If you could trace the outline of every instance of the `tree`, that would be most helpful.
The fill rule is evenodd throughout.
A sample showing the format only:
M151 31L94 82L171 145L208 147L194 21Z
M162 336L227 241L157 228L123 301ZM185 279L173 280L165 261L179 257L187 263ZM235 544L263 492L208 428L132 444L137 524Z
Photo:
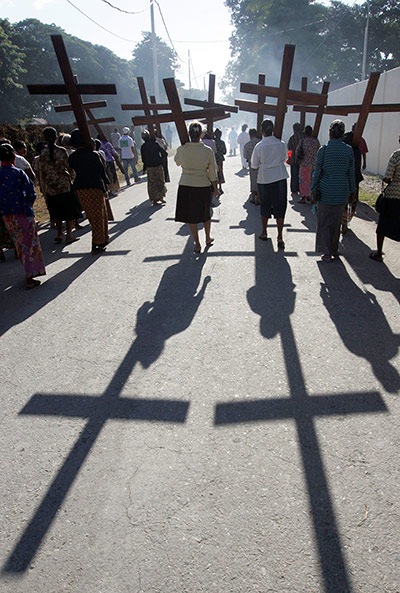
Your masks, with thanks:
M292 43L297 46L292 81L293 86L299 85L301 76L307 76L312 84L328 79L349 83L360 80L367 4L350 6L339 1L334 0L329 7L310 0L224 0L230 10L235 30L231 38L232 59L228 65L221 87L225 90L226 99L238 92L240 80L256 81L258 72L266 73L268 84L277 84L284 44ZM396 0L370 0L370 30L367 61L368 70L386 70L400 65L400 3Z
M133 57L133 61L132 65L135 76L144 78L145 84L149 95L155 95L153 72L153 61L151 32L143 32L143 39L137 44L132 53ZM158 72L158 78L160 93L163 98L165 94L162 82L162 78L168 78L175 77L176 72L179 68L178 57L174 50L169 47L161 38L156 37ZM177 87L183 87L182 83L177 80Z
M24 72L22 65L25 54L21 52L17 45L14 44L11 38L12 27L7 19L0 19L0 96L9 89L16 88L21 88L20 77Z

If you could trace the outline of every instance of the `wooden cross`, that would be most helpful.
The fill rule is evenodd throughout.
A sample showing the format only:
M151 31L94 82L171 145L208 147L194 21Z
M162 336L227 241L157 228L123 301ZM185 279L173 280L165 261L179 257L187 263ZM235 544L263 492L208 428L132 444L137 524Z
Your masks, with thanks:
M216 404L214 425L219 427L244 423L283 421L291 420L295 423L305 479L307 486L311 515L326 593L345 592L349 593L351 589L335 514L315 424L315 418L384 413L389 412L379 392L354 392L327 394L308 394L290 318L295 306L295 295L290 268L283 254L270 251L269 256L265 257L265 247L255 236L255 249L256 283L248 292L248 301L254 312L260 315L260 331L267 339L280 335L290 392L288 397L273 397ZM284 294L284 299L273 300Z
M134 125L147 125L152 126L157 123L161 123L174 122L176 126L178 134L182 145L190 140L189 139L186 123L187 120L197 120L206 117L222 117L225 115L224 108L220 107L206 108L201 110L189 111L183 111L181 105L174 78L166 78L163 82L169 103L168 107L171 111L165 114L139 116L132 118Z
M299 91L289 89L295 50L295 45L285 45L279 87L266 86L262 84L241 83L240 87L240 91L244 93L257 95L258 102L235 100L235 104L238 105L241 110L254 112L258 114L258 125L263 114L275 115L274 136L281 139L282 135L285 114L287 110L287 105L297 103L307 103L318 106L326 103L326 97L316 93L308 92L303 90ZM277 98L277 104L267 104L262 101L267 97Z
M83 94L118 94L114 84L82 84L75 82L73 74L62 36L60 35L50 35L64 81L64 84L34 84L26 85L30 94L68 95L79 129L87 146L91 146L91 138L83 102L81 96Z
M318 108L308 105L294 105L293 110L302 113L317 113L321 123L322 115L329 115L346 116L353 112L359 114L353 138L353 146L357 146L365 128L369 113L375 113L400 112L400 103L382 104L372 104L376 89L379 81L380 73L375 72L370 74L367 86L365 91L363 100L361 105L325 105Z
M300 118L300 123L301 131L304 132L304 130L306 123L306 113L301 113ZM307 77L302 77L301 82L301 90L304 92L308 91L307 90L307 85L308 81Z
M207 124L207 134L211 139L213 136L213 123L230 117L230 113L238 113L238 108L234 106L221 104L215 102L215 93L216 79L215 75L210 73L209 76L208 100L202 100L187 98L184 99L184 103L187 105L209 108L218 107L223 108L226 113L226 111L230 112L220 117L216 116L209 116L200 122Z
M100 136L100 139L106 141L107 139L103 131L100 126L100 123L107 123L115 121L114 117L95 118L91 110L97 108L102 108L107 106L107 101L98 101L96 102L82 102L82 106L86 113L88 118L88 125L92 125L96 130L98 136ZM56 112L66 112L73 111L72 105L61 105L59 106L55 106L54 108ZM74 80L77 85L78 82L78 77L74 74ZM78 125L76 121L73 125Z
M121 104L121 110L140 111L144 111L146 117L154 115L158 116L158 110L169 110L170 108L169 104L157 104L155 97L150 97L150 102L149 102L143 77L137 77L138 86L142 102L143 103L127 104ZM159 121L149 123L146 121L143 125L147 125L151 137L155 138L155 128L160 138L162 135ZM132 122L134 123L134 118L132 118Z

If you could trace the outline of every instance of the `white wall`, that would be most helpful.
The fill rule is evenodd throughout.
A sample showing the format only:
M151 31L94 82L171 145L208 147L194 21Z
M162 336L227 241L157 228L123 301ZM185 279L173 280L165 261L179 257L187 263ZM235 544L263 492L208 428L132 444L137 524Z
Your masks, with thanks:
M400 120L400 112L395 113L369 114L363 136L367 143L369 151L367 155L367 171L384 175L389 157L393 151L399 148ZM373 103L400 103L400 67L381 74L374 98ZM364 81L347 86L329 93L328 98L328 105L361 104L368 81ZM286 119L283 138L287 141L291 133L292 124L300 119L300 113L294 112L289 108ZM319 137L322 145L328 140L328 132L329 124L339 116L323 116ZM340 117L345 123L347 132L351 129L352 124L357 121L358 114L352 114L346 117ZM314 125L315 114L306 114L306 124Z

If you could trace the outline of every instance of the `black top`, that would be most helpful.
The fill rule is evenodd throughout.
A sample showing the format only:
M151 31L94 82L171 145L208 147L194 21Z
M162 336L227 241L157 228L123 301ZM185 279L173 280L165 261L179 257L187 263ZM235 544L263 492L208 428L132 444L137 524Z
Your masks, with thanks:
M76 173L76 177L73 183L73 187L77 190L82 189L95 189L99 188L105 190L106 185L110 183L110 181L106 173L105 168L99 153L88 148L84 148L75 150L69 157L69 163L71 167Z
M157 167L163 163L163 156L167 154L165 150L159 145L155 139L151 138L145 141L141 148L141 154L143 165L143 170L144 170L150 167Z

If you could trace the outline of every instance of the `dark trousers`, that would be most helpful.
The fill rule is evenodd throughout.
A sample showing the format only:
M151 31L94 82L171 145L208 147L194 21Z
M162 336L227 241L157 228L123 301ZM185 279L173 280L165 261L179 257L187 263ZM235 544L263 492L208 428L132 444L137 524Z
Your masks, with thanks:
M291 171L290 188L292 193L296 193L299 192L299 165L297 164L293 164L291 165L290 166Z

